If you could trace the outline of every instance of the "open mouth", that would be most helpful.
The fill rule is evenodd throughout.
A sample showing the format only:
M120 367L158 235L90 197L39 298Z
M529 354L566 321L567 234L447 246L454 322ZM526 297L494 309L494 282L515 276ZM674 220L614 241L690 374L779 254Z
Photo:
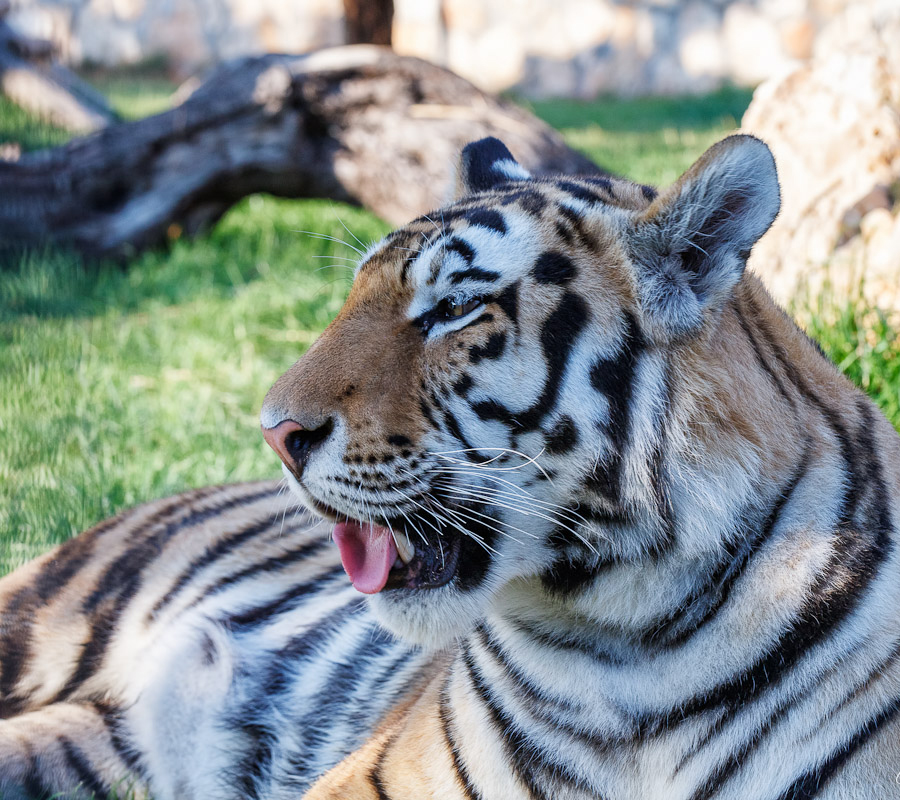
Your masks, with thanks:
M362 593L371 594L394 589L431 589L446 585L456 575L463 536L452 530L413 532L405 522L400 520L383 525L349 519L321 503L313 502L314 510L335 521L333 536L339 550L342 564L354 587Z
M436 588L447 584L455 574L459 559L460 536L442 535L436 546L416 536L415 540L404 530L351 520L334 524L333 537L338 546L343 566L355 588L365 594L374 594L386 589L421 589Z

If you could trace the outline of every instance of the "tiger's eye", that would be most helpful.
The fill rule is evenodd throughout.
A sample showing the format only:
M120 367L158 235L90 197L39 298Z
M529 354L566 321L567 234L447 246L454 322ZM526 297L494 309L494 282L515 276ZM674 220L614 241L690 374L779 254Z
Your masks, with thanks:
M462 317L469 313L481 304L481 300L477 298L473 298L473 299L461 304L458 304L448 301L448 310L451 317Z

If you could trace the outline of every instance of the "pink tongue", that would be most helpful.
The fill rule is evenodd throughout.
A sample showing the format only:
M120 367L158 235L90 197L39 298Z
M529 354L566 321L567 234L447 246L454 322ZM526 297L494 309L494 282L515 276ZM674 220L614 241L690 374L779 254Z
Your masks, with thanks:
M343 566L354 587L362 593L373 594L382 590L387 581L389 572L398 557L396 546L390 529L366 523L345 522L336 524L333 531L333 537L338 546Z

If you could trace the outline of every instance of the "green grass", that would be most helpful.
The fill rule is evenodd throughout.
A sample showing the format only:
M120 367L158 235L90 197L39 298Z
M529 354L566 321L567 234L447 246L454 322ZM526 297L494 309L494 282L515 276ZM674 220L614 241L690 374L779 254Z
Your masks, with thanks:
M74 254L51 250L27 254L0 272L0 574L125 506L193 486L279 475L278 464L259 436L257 413L266 389L305 349L338 310L347 290L350 249L300 232L312 231L354 242L344 225L366 243L385 233L388 226L364 211L325 202L295 202L254 195L236 206L209 235L136 257L124 269L112 264L85 264ZM535 111L563 130L567 140L613 171L653 184L671 181L711 143L733 129L750 96L730 90L701 98L534 103ZM860 307L817 310L809 326L836 360L883 405L895 423L900 420L898 343L890 325ZM123 114L130 117L167 107L172 86L160 78L131 75L117 77L93 75ZM0 101L0 141L15 139L31 150L65 141L66 134L39 123Z
M239 204L207 237L191 242L176 242L169 253L148 253L134 260L124 272L116 266L89 267L70 254L49 252L27 256L0 281L0 543L0 571L10 568L125 506L197 485L280 475L277 463L262 443L258 427L258 410L267 387L300 355L339 309L349 284L345 247L298 232L306 229L349 239L341 221L364 240L379 238L388 226L362 211L325 202L297 203L256 195Z
M167 110L172 104L172 94L177 88L160 69L143 69L139 66L135 68L115 71L99 70L89 72L86 76L89 81L107 97L113 109L126 119L136 119Z
M607 97L597 101L557 100L531 103L532 110L562 132L568 143L614 173L648 184L665 185L674 181L708 147L735 129L751 99L751 92L745 89L727 88L705 96L621 99Z
M110 74L103 71L90 75L91 82L106 95L113 109L126 120L135 119L165 110L171 106L171 96L176 87L168 80L157 74L146 75L136 74ZM24 111L0 94L0 144L7 142L18 142L25 152L64 144L71 137L70 133L45 122Z
M808 300L799 300L793 311L798 321L812 337L820 343L827 354L850 379L872 397L895 427L900 431L900 340L898 336L897 319L869 307L861 297L850 303L835 303L826 290L821 296Z
M24 111L0 93L0 144L15 142L21 145L22 149L26 151L62 144L68 140L70 134L54 126L37 119Z

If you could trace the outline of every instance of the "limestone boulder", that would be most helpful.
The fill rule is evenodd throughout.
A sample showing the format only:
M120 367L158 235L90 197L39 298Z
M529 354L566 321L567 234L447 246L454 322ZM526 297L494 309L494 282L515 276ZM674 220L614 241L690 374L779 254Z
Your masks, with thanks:
M818 37L810 63L783 77L766 82L758 88L741 126L768 142L777 160L782 188L782 210L772 229L754 249L750 266L763 277L780 302L787 304L804 293L816 294L826 287L840 297L855 297L861 286L866 300L885 309L900 310L900 124L900 5L894 0L863 0L849 5Z

